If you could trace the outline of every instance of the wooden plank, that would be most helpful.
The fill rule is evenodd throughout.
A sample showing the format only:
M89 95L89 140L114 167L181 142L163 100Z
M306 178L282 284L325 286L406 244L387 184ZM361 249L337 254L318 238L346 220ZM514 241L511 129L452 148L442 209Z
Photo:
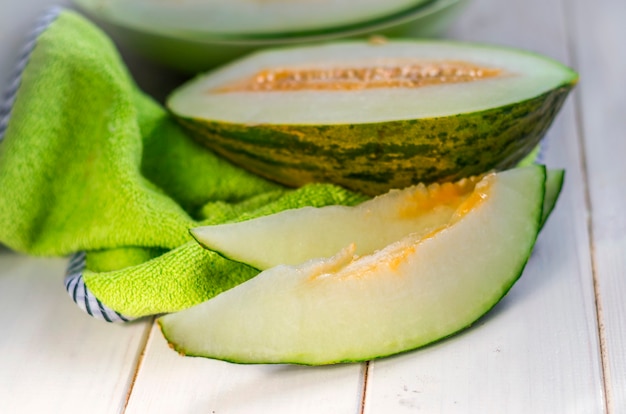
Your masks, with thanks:
M323 367L311 367L280 365L241 365L200 358L182 357L169 348L158 327L155 324L125 414L214 413L242 414L257 413L295 413L302 414L313 413L354 414L360 411L361 399L363 388L363 367L359 364L342 365Z
M624 298L626 291L626 218L623 211L626 204L626 192L623 188L626 171L624 159L626 152L626 117L623 112L626 107L626 91L623 80L626 73L626 49L623 42L626 37L626 3L622 0L606 0L595 2L577 0L569 3L569 22L572 29L572 48L582 77L578 92L580 99L580 110L585 148L592 220L592 245L597 285L599 315L602 329L605 374L609 412L620 413L626 412L626 302Z
M63 276L66 261L59 259L35 259L0 250L0 324L2 331L0 338L0 413L101 413L106 414L122 412L138 359L149 327L147 323L135 323L125 326L108 324L94 319L77 308L64 289Z
M399 413L417 411L432 413L482 413L486 412L531 413L578 412L599 413L604 411L604 398L587 230L584 187L573 102L571 97L549 133L546 162L549 167L563 167L567 169L566 186L555 212L541 234L535 251L522 278L505 299L485 318L468 331L425 349L388 359L374 362L370 365L366 394L365 413ZM559 1L474 0L450 34L454 38L515 46L542 53L565 62L569 62L563 13Z

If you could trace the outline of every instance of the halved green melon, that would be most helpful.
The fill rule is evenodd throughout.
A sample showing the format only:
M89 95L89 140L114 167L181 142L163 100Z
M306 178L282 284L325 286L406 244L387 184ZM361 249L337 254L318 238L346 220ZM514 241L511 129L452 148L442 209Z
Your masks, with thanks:
M359 0L357 4L352 0L312 1L308 0L270 1L246 0L97 0L76 0L80 4L98 10L104 17L135 27L156 30L166 33L179 33L201 37L222 37L249 38L268 36L274 37L344 30L353 26L372 24L416 9L435 0Z
M322 364L366 360L411 350L448 336L469 326L498 302L518 279L530 255L540 227L545 181L545 167L530 166L487 176L477 184L469 197L461 203L446 224L426 235L418 233L411 234L369 255L356 256L354 244L330 258L313 259L297 266L281 265L262 272L256 277L199 305L158 319L160 326L171 346L182 354L214 358L243 363L279 363ZM341 227L343 223L338 221L334 226Z
M478 177L470 177L454 183L449 183L413 186L400 190L394 190L353 207L343 206L308 207L283 211L278 213L241 222L204 226L191 229L191 234L201 245L230 259L248 264L258 269L263 270L282 264L294 265L315 258L332 256L344 247L355 243L355 254L361 255L370 254L412 233L418 236L423 236L447 224L460 206L473 194ZM541 224L545 223L553 209L561 191L564 174L564 170L547 170L544 201Z
M175 91L168 100L168 107L197 140L232 161L258 174L287 185L298 186L311 182L331 182L353 190L373 195L423 182L453 181L494 169L501 170L514 166L537 145L547 130L577 79L577 74L559 63L538 55L511 49L453 42L395 40L380 44L355 41L261 52L195 79Z

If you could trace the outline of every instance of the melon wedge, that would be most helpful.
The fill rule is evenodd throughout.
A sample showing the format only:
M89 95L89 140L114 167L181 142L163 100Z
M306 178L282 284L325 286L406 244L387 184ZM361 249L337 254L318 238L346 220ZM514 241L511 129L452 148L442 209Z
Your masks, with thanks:
M168 99L167 106L195 139L237 164L257 174L290 186L299 186L311 182L331 182L352 190L374 195L420 183L452 181L489 171L512 168L535 148L548 129L566 97L577 81L577 74L560 63L545 57L514 49L446 41L394 40L379 44L356 41L262 51L196 78L176 90Z
M261 270L281 264L298 264L310 259L331 256L349 244L355 243L355 255L370 254L412 233L422 236L447 224L461 204L470 197L479 178L472 177L453 183L419 185L400 190L394 190L353 207L344 206L308 207L290 210L241 222L198 227L191 230L192 236L203 246L233 260L245 263ZM564 174L564 170L548 170L541 225L546 221L553 209L561 190Z
M330 258L313 259L297 266L281 265L264 271L256 277L197 306L159 318L158 323L171 346L181 354L207 357L242 363L289 363L314 365L367 360L414 349L446 337L467 327L488 311L504 296L521 274L530 255L540 227L544 200L545 167L530 166L487 176L476 185L473 193L459 206L447 225L425 235L411 234L369 255L354 255L354 246L349 246Z
M204 247L218 252L227 258L245 263L259 269L265 269L281 264L298 264L313 258L332 256L351 243L356 243L355 255L369 254L412 233L424 235L448 223L458 208L472 193L479 178L474 177L451 183L413 186L402 190L394 190L353 207L345 206L308 207L290 210L242 222L199 227L191 230L192 236Z

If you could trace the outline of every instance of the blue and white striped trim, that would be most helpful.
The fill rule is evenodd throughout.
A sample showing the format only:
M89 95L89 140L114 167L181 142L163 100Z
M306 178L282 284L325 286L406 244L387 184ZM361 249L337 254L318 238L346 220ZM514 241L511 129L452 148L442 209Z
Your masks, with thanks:
M37 22L21 52L16 66L2 97L0 101L0 143L4 139L5 133L8 126L11 113L21 81L23 72L28 62L37 42L38 37L49 27L51 23L55 21L63 9L60 7L52 7L45 12Z
M75 254L71 257L67 268L64 282L66 290L72 299L78 306L81 309L93 317L109 322L129 322L135 319L123 315L109 308L100 302L92 292L87 287L84 281L83 274L86 264L86 252L81 252Z

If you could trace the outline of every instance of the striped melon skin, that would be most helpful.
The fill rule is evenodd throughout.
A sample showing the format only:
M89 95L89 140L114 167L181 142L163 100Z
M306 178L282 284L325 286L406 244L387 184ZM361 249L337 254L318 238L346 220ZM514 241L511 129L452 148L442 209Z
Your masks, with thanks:
M345 42L314 47L263 52L193 81L174 92L168 101L169 108L194 138L231 161L257 174L289 186L299 186L312 182L330 182L370 195L382 194L393 188L402 188L419 183L451 181L492 170L503 170L514 166L535 148L547 131L578 78L573 71L549 59L519 51L447 42L414 42L403 40L377 46ZM352 89L324 89L320 90L319 79L337 68L362 68L365 62L375 68L396 65L399 70L421 60L475 63L481 68L503 70L493 79L477 79L449 84L404 87L397 84ZM280 77L284 68L315 79L302 89L296 82L291 90L237 90L248 79L256 79L269 68L278 70L272 79Z
M481 174L492 169L504 170L514 166L535 148L542 139L562 105L571 87L563 86L539 97L507 106L479 112L448 117L397 121L381 123L323 126L305 125L248 125L180 118L180 122L196 140L233 162L259 175L286 185L296 187L313 182L330 182L370 195L378 195L394 188L402 188L419 183L455 181L464 177ZM340 142L333 138L337 136L343 137Z

